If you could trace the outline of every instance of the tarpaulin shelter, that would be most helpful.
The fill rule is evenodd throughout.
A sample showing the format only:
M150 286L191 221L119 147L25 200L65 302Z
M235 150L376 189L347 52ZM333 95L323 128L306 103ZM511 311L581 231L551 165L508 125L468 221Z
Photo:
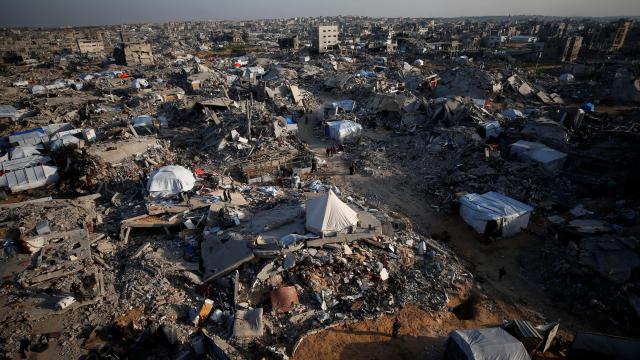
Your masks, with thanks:
M59 180L58 167L39 165L38 166L30 167L9 172L1 176L0 177L0 187L8 187L13 192L17 192L37 188L55 183Z
M558 151L540 143L521 140L511 145L511 154L522 160L535 162L542 166L547 172L556 173L560 171L564 165L567 155L565 153Z
M473 193L463 196L460 200L460 214L464 221L472 227L479 233L484 234L487 229L487 225L491 222L495 223L497 232L504 236L509 236L517 233L528 226L530 214L534 209L530 206L518 201L496 192L489 192L481 195Z
M337 141L341 143L349 139L357 137L361 134L363 129L361 125L353 121L349 120L341 120L337 121L332 121L327 123L328 125L326 129L326 136L332 140Z
M489 328L486 329L457 330L449 334L446 344L445 355L445 359L458 360L529 360L530 358L523 344L501 328Z
M358 214L346 204L340 200L336 194L330 190L322 195L306 202L306 226L307 230L317 233L339 232L352 226L356 226L358 222Z
M147 189L152 197L168 197L176 195L182 192L189 191L194 187L196 180L193 174L187 169L181 166L166 166L157 170L151 174L147 183Z

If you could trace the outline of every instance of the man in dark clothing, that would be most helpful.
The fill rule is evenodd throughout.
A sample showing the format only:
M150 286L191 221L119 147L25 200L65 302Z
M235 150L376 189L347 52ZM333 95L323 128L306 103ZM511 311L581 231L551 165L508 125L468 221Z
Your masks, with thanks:
M327 147L326 149L326 153L327 157L330 157L331 156L331 152L330 147Z
M317 172L317 161L314 156L314 158L312 160L311 169L311 173Z
M353 162L351 162L351 164L349 168L350 175L354 175L355 171L355 163Z
M500 269L499 267L499 280L501 280L505 275L506 277L506 271L505 267L501 267Z
M397 338L400 327L401 329L401 324L398 317L396 317L392 328L392 336L393 338Z

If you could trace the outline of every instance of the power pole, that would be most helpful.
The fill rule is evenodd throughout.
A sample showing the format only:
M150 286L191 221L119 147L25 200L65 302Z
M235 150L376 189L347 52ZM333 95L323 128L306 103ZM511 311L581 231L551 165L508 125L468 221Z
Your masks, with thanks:
M253 97L251 92L250 94L250 100L246 100L247 118L247 134L246 134L248 139L251 140L252 115L253 101Z

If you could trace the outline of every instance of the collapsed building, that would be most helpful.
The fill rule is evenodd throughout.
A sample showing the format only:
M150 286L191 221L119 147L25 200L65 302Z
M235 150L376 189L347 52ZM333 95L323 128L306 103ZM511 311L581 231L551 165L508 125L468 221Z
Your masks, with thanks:
M501 55L479 53L473 35L423 43L410 35L429 33L418 26L405 28L398 46L412 49L413 59L395 51L394 33L388 27L376 27L365 45L353 40L360 31L351 26L319 26L308 35L262 34L250 22L192 36L190 32L211 24L166 25L165 33L154 26L132 26L131 39L106 35L100 43L86 33L76 40L81 54L49 68L7 64L2 84L0 178L3 287L2 342L4 354L56 351L57 357L105 354L134 357L247 357L284 358L294 355L303 340L321 329L384 317L409 304L442 319L454 312L454 303L473 289L492 296L493 274L479 273L455 249L458 244L448 231L436 231L414 213L427 214L472 245L498 251L504 241L515 246L534 237L537 243L518 256L518 275L544 287L544 293L563 300L557 308L608 317L620 325L619 333L632 334L638 315L640 251L634 230L638 223L637 159L637 72L625 64L557 67L553 75L515 66ZM506 345L519 357L535 352L560 354L561 341L551 336L554 326L535 327L518 319L506 329L453 332L445 351L469 355L477 347L491 356L492 341ZM579 45L567 43L561 30L553 58L573 62ZM99 57L109 39L116 45L116 64ZM629 109L608 110L609 101L625 101ZM233 53L244 42L257 46L252 51ZM594 72L605 87L585 78Z

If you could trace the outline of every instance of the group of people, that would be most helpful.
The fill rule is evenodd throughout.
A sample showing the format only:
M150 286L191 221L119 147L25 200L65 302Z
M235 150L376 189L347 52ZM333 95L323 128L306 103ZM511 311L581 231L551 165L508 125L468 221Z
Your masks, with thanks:
M338 145L339 146L332 145L326 148L326 153L327 157L331 157L335 155L339 152L344 151L344 148L342 144Z

